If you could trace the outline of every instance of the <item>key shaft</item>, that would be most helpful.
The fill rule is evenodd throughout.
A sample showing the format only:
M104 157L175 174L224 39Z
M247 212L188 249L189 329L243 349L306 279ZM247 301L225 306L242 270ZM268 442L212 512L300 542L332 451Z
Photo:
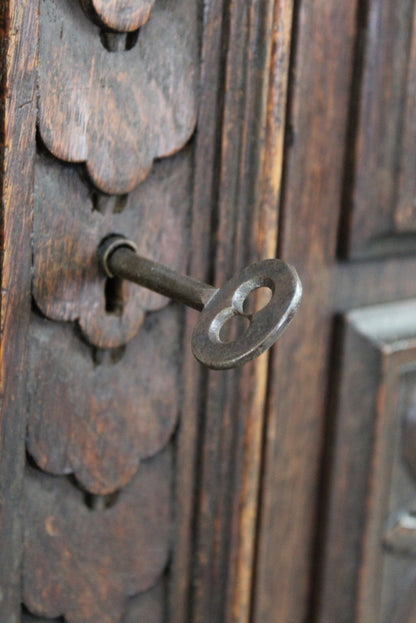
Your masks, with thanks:
M101 254L101 259L105 272L110 276L126 279L151 290L180 302L200 312L218 290L214 287L195 279L177 272L157 262L141 256L136 252L132 243L122 238L114 237L103 243L104 250Z

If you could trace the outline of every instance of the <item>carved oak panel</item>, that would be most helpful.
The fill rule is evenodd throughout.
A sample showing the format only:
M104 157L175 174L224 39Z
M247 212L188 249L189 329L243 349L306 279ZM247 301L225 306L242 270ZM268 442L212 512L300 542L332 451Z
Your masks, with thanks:
M171 551L173 485L172 437L177 424L181 386L181 347L184 313L165 298L138 287L105 277L98 269L97 252L100 242L111 233L124 234L136 242L140 253L182 271L186 266L192 195L193 134L196 120L198 64L198 7L194 0L40 0L38 70L38 138L34 169L32 312L28 336L27 431L28 462L25 479L25 522L23 568L23 621L50 619L67 623L129 623L140 618L150 623L162 623L166 606L165 571Z
M355 84L351 96L350 147L345 184L345 213L341 236L342 252L353 258L358 258L414 252L416 248L416 108L415 104L416 82L416 17L414 0L391 2L387 0L372 0L360 7L360 27L357 38Z
M354 311L346 315L343 330L343 349L340 367L336 414L333 426L333 445L332 458L328 465L330 476L330 498L327 518L326 537L318 621L345 623L411 623L416 613L415 575L416 571L416 482L415 457L416 453L415 414L416 386L416 302L412 300L399 303L387 304Z
M83 493L66 478L57 478L29 469L26 477L25 494L25 552L23 574L23 597L25 605L35 614L51 618L64 615L66 623L112 623L119 621L128 605L127 598L154 586L162 573L168 559L171 515L170 506L170 453L165 451L156 458L143 463L139 472L111 503L95 509L86 505Z
M154 456L168 443L177 421L180 380L178 370L180 343L180 317L178 310L169 308L147 318L137 337L123 349L105 350L93 350L79 339L70 325L64 326L36 317L32 320L30 332L28 395L29 407L27 448L39 467L52 474L60 475L73 473L84 488L95 494L103 495L114 491L127 484L139 468L140 460Z
M147 23L140 28L138 39L113 52L104 46L110 47L100 30L83 12L78 0L40 0L39 68L39 132L48 150L63 161L84 163L93 184L106 193L118 195L131 191L146 177L154 160L178 151L192 135L196 119L197 39L197 4L192 0L179 0L175 2L156 2ZM128 9L132 2L112 3L95 0L93 4L104 21L109 21L116 30L137 28L144 19ZM151 7L146 3L146 14ZM111 16L112 11L116 21Z

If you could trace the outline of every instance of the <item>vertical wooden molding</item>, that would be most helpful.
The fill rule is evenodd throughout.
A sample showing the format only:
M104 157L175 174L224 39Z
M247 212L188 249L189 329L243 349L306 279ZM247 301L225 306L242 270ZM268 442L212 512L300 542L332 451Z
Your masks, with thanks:
M0 385L1 417L0 462L0 529L1 537L0 560L0 608L2 620L12 623L20 622L20 572L22 541L22 488L24 463L26 338L30 308L30 274L31 256L30 241L31 219L31 195L32 191L36 109L35 103L35 81L37 30L37 1L28 3L21 0L7 0L1 3L0 15L1 83L1 166L2 188L1 223L1 261Z
M189 346L198 313L188 308L183 339L184 348L183 369L183 399L178 428L175 479L176 504L175 509L175 543L171 568L172 572L169 593L171 623L192 623L194 581L193 583L195 535L195 497L201 458L199 454L206 385L207 371L196 362ZM210 281L211 224L216 197L217 167L215 163L218 156L220 130L222 69L223 0L211 0L204 12L200 9L201 62L200 99L196 138L191 239L191 249L188 272L201 280Z
M274 255L276 247L290 36L292 1L241 0L236 3L214 1L205 15L202 90L195 182L192 274L201 278L212 260L211 276L221 285L236 268L260 258ZM189 439L184 434L181 439L189 454L179 454L179 478L187 471L184 482L179 482L180 489L190 491L189 465L198 465L197 489L200 493L196 511L196 539L193 564L194 574L187 620L176 616L174 621L247 623L250 617L262 443L264 406L266 398L268 359L267 354L240 371L204 373L199 389L201 408L196 405L192 387L185 387L185 403L181 426L188 436L190 429L199 450L191 449ZM188 360L185 379L195 383L200 371ZM209 248L206 233L211 223L213 250Z
M247 8L247 30L246 41L242 40L240 16L245 12L237 6L231 16L231 27L224 123L220 196L219 243L217 255L217 271L221 280L231 268L276 254L279 218L279 203L283 165L283 141L284 137L293 4L292 0L269 0L250 4ZM234 481L232 491L235 502L232 509L231 542L227 583L226 620L235 623L249 622L255 594L253 589L259 492L263 448L262 442L267 393L269 354L253 363L232 374L226 391L230 421L234 420L236 439ZM227 135L239 116L239 106L242 113L239 160L234 164L239 147L228 140ZM244 97L242 97L235 70L242 52L245 57L240 66L246 66ZM234 223L230 224L230 205L235 206ZM233 406L234 394L239 395L239 400ZM235 241L230 238L230 231L234 231ZM234 172L230 184L230 171ZM215 385L221 381L212 379Z
M261 511L253 623L297 623L307 619L310 584L313 574L317 487L321 459L322 427L326 404L326 382L328 350L331 336L332 283L328 268L334 266L343 172L343 161L352 69L352 46L355 28L356 2L328 2L320 0L304 0L296 5L291 91L288 112L288 136L286 142L284 192L279 240L279 256L295 265L304 286L303 300L296 318L271 355L267 421L265 440Z

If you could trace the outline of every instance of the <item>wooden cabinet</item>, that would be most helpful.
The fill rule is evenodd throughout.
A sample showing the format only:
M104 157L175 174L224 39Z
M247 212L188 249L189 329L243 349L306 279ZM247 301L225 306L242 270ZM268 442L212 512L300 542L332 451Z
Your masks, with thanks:
M416 389L415 60L414 1L246 0L6 0L0 6L1 128L1 289L0 620L5 622L110 623L412 623L416 618L415 393ZM294 322L272 350L241 368L222 372L203 369L191 355L190 338L197 314L136 286L113 282L99 271L96 252L101 241L112 232L131 236L142 254L218 286L244 265L264 257L281 257L295 266L303 282L303 301Z

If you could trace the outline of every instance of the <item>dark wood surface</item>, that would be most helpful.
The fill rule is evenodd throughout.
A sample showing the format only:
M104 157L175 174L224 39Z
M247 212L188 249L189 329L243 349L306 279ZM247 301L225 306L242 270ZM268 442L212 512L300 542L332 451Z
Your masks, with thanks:
M122 49L113 53L104 46L98 27L82 12L79 2L55 2L51 0L40 0L39 77L39 132L49 151L62 160L70 162L82 162L95 186L108 194L121 195L133 190L148 174L154 159L174 153L186 143L194 130L196 114L196 91L198 75L196 4L193 0L181 0L172 7L163 3L156 4L146 25L141 28L139 37L131 49Z
M15 2L1 2L0 13L0 59L1 77L0 134L1 192L0 243L0 367L0 533L1 537L0 558L0 609L3 620L13 623L20 622L20 577L22 546L22 495L24 460L25 418L25 384L27 365L27 336L30 308L30 277L31 255L30 241L36 113L35 98L35 81L37 26L37 3Z
M412 522L416 499L415 476L409 460L415 453L414 439L411 435L415 390L416 303L412 301L372 306L351 312L345 316L340 343L338 381L334 394L334 416L330 435L331 451L327 461L329 488L329 502L327 511L322 575L318 599L318 620L328 622L336 620L343 623L409 620L398 614L409 601L409 586L413 584L416 565L415 550L415 532Z
M415 88L415 11L413 1L404 0L400 2L392 3L385 0L372 0L367 7L360 7L360 23L357 32L355 66L355 81L353 86L350 116L350 169L345 181L345 207L349 228L343 231L342 245L352 257L380 256L401 253L413 253L416 247L415 222L415 125L415 108L414 104Z
M319 0L308 0L300 4L295 14L295 43L292 53L284 180L281 207L282 216L278 255L297 266L304 288L302 305L291 327L274 349L271 363L261 502L254 612L254 623L272 622L287 623L314 619L321 588L316 585L322 550L321 532L325 519L327 463L326 454L330 445L328 434L335 416L328 399L336 383L336 372L341 355L335 329L337 316L340 312L367 305L414 297L416 293L414 274L416 263L413 257L374 260L366 262L347 262L338 256L339 240L348 237L343 213L345 182L351 172L347 154L350 129L351 104L356 102L353 89L357 77L354 66L357 37L366 23L362 7L353 2L330 2ZM372 219L378 222L374 210Z
M127 484L140 467L140 461L155 455L166 445L173 433L178 417L180 385L177 363L180 358L180 316L176 310L168 309L147 318L137 337L122 349L95 351L80 341L70 325L64 326L33 316L29 333L28 416L27 450L42 470L58 475L73 473L86 490L97 495L112 493Z
M76 3L41 3L38 76L39 130L35 164L33 230L33 311L27 336L29 373L27 384L22 383L22 397L26 394L28 460L31 466L26 477L23 617L28 621L33 616L53 617L70 623L132 621L136 616L162 622L167 606L167 582L164 575L174 545L174 460L167 460L165 447L175 432L183 386L181 373L183 312L162 297L142 289L112 282L99 272L97 257L98 244L111 233L121 233L136 241L141 253L179 270L185 269L189 251L193 142L181 149L194 130L196 73L199 67L196 7L182 3L174 8L157 6L139 40L124 39L127 49L108 47L108 42L120 42L123 36L100 31ZM104 185L89 172L88 153L71 155L71 145L86 138L76 133L79 121L85 130L106 174L112 175L115 185ZM157 148L140 173L128 153L132 144L146 152L146 135ZM153 28L164 30L170 56L169 67L157 65L164 60L150 49L160 40ZM85 65L98 70L88 83L71 55L83 54ZM42 119L48 124L49 140L69 141L58 154L45 136ZM135 115L147 112L150 129L127 112L129 100ZM119 158L118 150L136 170L132 176ZM80 112L84 96L89 103L86 119ZM131 89L138 89L145 104L140 106ZM103 157L120 169L111 172ZM119 97L123 106L108 100ZM131 69L137 67L143 81ZM108 149L98 143L108 140ZM125 89L116 83L124 79ZM107 117L105 132L102 115Z
M123 32L128 32L133 31L144 25L149 18L151 8L152 8L156 0L81 0L81 4L89 14L105 27L112 30Z
M169 452L164 452L142 464L138 473L107 508L94 509L86 506L83 492L79 490L66 478L57 478L29 470L25 480L25 546L23 572L23 601L33 614L50 617L64 616L67 623L112 623L119 620L126 607L126 598L147 590L155 585L165 567L170 549L171 499L170 475L171 471Z
M37 306L49 319L61 321L76 321L86 340L100 348L114 348L124 345L136 335L144 319L145 312L162 308L169 302L166 298L129 283L123 283L117 299L114 292L108 290L108 280L98 266L98 248L103 239L113 233L122 234L136 242L140 253L180 271L184 270L189 248L184 242L189 238L190 198L192 154L189 149L184 152L171 159L157 163L146 181L131 193L123 198L103 195L86 185L75 168L64 168L61 163L49 156L38 157L36 161L33 231L34 264L33 295ZM164 225L163 232L159 229L162 221Z
M414 509L414 302L397 302L416 296L414 246L414 2L303 0L213 0L209 3L165 0L41 0L39 63L36 77L37 6L14 0L1 6L2 127L1 460L0 619L11 623L52 620L58 623L132 622L163 623L411 623L415 616L415 543L410 528ZM305 292L297 318L271 353L237 371L206 373L192 357L189 342L196 315L141 289L109 283L98 271L95 251L101 239L113 231L134 238L143 254L219 286L237 269L255 259L277 255L297 266ZM30 265L33 258L33 314L30 310ZM23 545L24 607L19 588ZM38 115L37 155L34 142L36 111ZM28 451L24 478L25 432Z
M217 243L211 254L211 272L213 281L220 286L238 267L256 259L273 256L277 238L278 212L276 208L280 187L289 46L290 42L292 2L273 3L261 0L251 3L241 1L233 3L225 14L223 41L229 42L223 61L224 74L221 133L218 146L219 155L214 211L213 236ZM190 620L200 623L223 621L249 621L251 616L252 588L256 539L256 509L259 492L265 402L267 387L268 353L241 369L224 373L210 372L206 382L207 398L202 410L199 494L196 520L198 528L196 546L195 589Z

